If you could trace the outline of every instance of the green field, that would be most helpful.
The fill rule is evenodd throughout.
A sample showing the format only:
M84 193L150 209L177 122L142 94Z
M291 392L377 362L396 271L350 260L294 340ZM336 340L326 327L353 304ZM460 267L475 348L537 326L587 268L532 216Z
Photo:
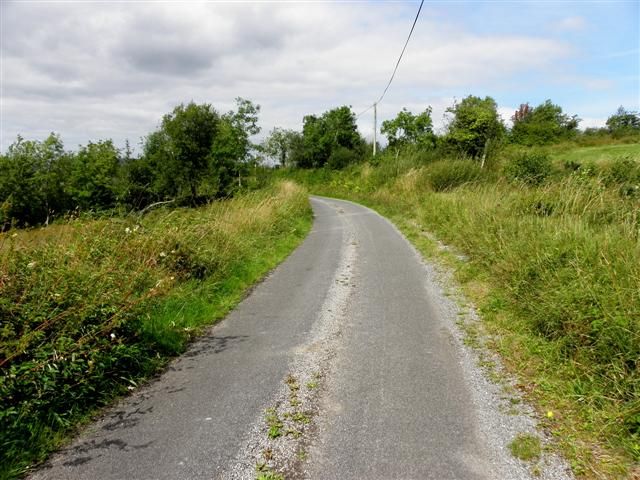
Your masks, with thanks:
M634 144L620 144L584 147L569 147L551 148L551 154L552 158L561 163L568 162L607 162L618 157L628 157L640 162L640 144L636 143Z

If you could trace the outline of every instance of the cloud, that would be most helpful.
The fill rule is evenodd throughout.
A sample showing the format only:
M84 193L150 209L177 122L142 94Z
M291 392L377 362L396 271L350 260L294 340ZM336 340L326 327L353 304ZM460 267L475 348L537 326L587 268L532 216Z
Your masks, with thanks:
M588 128L598 128L605 127L607 118L600 118L586 117L581 119L579 126L581 130Z
M501 118L503 122L507 127L511 127L513 124L513 117L518 107L498 107L498 113Z
M262 105L261 124L265 132L276 126L300 128L303 116L347 103L359 111L371 104L380 94L391 73L415 11L413 4L307 3L303 4L151 3L2 3L2 95L0 150L5 150L19 132L27 138L40 138L51 130L59 132L69 146L109 137L122 146L126 137L134 143L155 128L163 115L179 103L191 101L211 103L222 112L232 108L235 96L242 96ZM426 16L419 21L393 85L380 108L380 121L394 116L404 106L419 111L432 104L436 126L443 126L442 115L455 96L481 95L526 88L536 81L537 75L553 68L572 55L572 46L563 41L531 35L503 33L481 34L465 29L459 22ZM364 133L372 133L369 114L359 120Z
M554 25L557 30L564 31L581 31L585 29L588 24L585 18L580 16L570 16L572 17L567 17L561 20Z

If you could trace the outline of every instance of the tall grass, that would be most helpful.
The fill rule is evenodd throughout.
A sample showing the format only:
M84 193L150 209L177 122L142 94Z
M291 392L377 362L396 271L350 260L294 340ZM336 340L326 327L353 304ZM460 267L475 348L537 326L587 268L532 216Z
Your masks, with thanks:
M88 221L73 221L35 230L10 232L0 236L0 436L0 478L10 478L23 472L29 465L42 460L76 423L117 395L135 387L141 379L158 370L169 357L183 351L190 339L227 312L240 298L245 290L293 249L310 227L310 212L305 192L290 182L282 182L275 187L197 209L158 210L143 217L136 216Z
M416 162L392 175L390 167L361 166L326 179L315 173L296 173L298 180L307 183L314 192L357 200L372 206L394 220L425 252L435 251L420 233L424 227L465 255L467 262L449 259L469 295L482 310L485 328L492 334L492 345L501 352L508 366L519 377L521 388L542 412L553 411L553 418L545 418L545 427L554 433L577 474L590 478L625 478L640 474L640 256L640 195L622 186L639 181L636 161L611 158L588 169L557 169L549 175L531 182L501 176L509 157L495 163L495 171L471 176L469 181L460 181L460 161ZM428 179L455 179L444 188ZM375 169L387 169L383 177ZM393 165L394 157L384 159Z

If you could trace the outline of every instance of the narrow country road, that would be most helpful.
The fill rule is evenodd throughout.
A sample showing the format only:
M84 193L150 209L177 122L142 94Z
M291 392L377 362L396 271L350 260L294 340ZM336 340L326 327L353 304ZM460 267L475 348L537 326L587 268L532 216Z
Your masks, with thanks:
M405 239L387 221L369 209L347 202L323 198L312 198L316 223L305 242L223 321L199 341L162 376L113 408L30 479L171 479L256 478L256 464L284 468L287 478L336 479L529 479L527 467L511 457L505 445L518 427L493 404L498 395L486 391L487 387L453 333L456 311L435 285L432 274ZM269 436L265 415L267 408L280 418L296 418L291 412L303 414L300 429ZM562 471L549 478L565 478Z

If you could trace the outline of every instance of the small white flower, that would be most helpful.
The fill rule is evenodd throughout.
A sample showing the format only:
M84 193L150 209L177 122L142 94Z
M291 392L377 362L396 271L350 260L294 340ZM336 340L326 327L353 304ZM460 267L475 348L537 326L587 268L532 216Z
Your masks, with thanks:
M36 266L36 262L34 261L32 261L27 264L27 268L31 269L35 267Z
M164 252L160 252L159 256L162 258L166 257L168 255Z
M125 228L125 233L128 234L132 233L131 232L131 229L128 227Z
M139 230L140 226L138 225L137 224L134 228L134 232L137 232Z
M134 390L136 388L132 386L129 386L126 388L130 391Z
M110 336L111 340L115 340L116 336L114 333L111 333Z
M17 237L19 235L16 233L14 233L10 236L13 238Z

